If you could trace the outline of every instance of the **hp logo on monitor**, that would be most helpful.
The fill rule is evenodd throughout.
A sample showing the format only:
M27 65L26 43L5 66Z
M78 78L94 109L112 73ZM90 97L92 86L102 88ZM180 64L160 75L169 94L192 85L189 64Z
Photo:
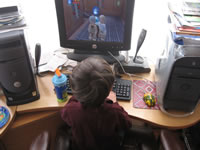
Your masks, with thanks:
M97 47L97 45L96 44L92 44L92 49L96 49Z

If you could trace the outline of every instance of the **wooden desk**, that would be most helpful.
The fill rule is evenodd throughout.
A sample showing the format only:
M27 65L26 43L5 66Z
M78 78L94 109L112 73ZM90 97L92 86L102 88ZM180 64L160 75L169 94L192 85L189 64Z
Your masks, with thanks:
M186 128L196 123L200 120L200 105L199 105L194 113L190 116L180 118L169 116L165 114L159 110L142 109L134 108L133 105L133 98L130 102L120 101L119 102L119 103L128 113L131 117L135 118L151 123L160 127L164 127L174 129ZM38 78L39 89L41 96L40 100L35 101L31 103L20 105L17 108L17 112L19 113L32 112L46 110L58 110L63 107L66 103L58 103L56 99L56 96L53 90L53 85L51 81L52 77L52 75L48 75L50 76L42 77ZM154 81L154 71L153 71L149 74L139 74L137 75L142 76L152 81ZM132 77L130 78L129 76L125 75L122 77L125 79L139 79L141 78Z
M18 127L22 125L30 123L30 122L38 120L38 119L50 116L62 108L67 102L63 103L61 103L57 102L56 96L53 89L54 89L51 79L52 79L52 75L47 75L49 76L42 77L38 77L38 84L40 95L40 99L30 103L22 105L17 106L9 107L8 108L11 114L11 116L9 122L6 126L1 129L0 130L0 135L4 134L3 133L7 128L13 121L17 111L19 119L18 117L17 122L13 125ZM200 118L200 105L198 106L196 110L192 115L185 117L180 118L169 116L165 114L159 110L141 109L135 108L133 106L133 100L132 98L130 102L120 101L118 101L121 106L125 109L132 118L136 118L160 127L163 127L172 129L176 129L185 128L191 126L196 123L199 122ZM154 81L154 73L153 71L149 74L137 74L140 76L147 78L152 81ZM133 80L134 79L139 79L141 78L131 77L128 76L124 74L122 78L127 79ZM0 100L1 98L0 104L4 106L6 106L5 101L5 97L1 97ZM28 115L23 115L26 113ZM11 128L13 128L12 125ZM133 98L133 93L132 96ZM69 98L71 97L70 95Z

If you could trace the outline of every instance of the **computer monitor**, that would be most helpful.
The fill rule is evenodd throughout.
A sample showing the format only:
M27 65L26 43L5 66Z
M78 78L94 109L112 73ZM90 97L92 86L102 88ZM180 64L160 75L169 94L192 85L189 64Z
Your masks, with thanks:
M111 56L114 55L120 61L124 61L124 56L120 55L119 51L125 51L130 50L131 45L132 23L133 14L134 6L134 0L55 0L57 16L59 32L60 39L60 43L61 47L74 49L73 53L67 53L68 58L73 60L80 61L92 55L100 55L110 63L117 61Z

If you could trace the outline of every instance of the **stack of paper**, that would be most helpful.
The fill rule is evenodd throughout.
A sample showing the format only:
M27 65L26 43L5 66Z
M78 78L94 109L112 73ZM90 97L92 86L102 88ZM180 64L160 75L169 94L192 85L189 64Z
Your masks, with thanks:
M42 73L42 72L46 72L50 71L51 72L55 72L56 69L60 67L62 68L60 69L65 68L65 70L67 70L71 71L71 69L73 69L77 64L77 62L69 59L66 57L68 56L59 52L55 52L53 53L49 53L42 55L40 62L39 68L39 72Z
M191 22L191 24L196 25L200 25L200 1L198 0L185 0L183 3L183 5L182 10L186 21Z
M23 15L20 11L18 7L19 6L7 6L3 7L0 7L0 30L6 30L16 28L22 27L26 26L25 20Z
M180 2L182 3L171 3L173 2L168 3L168 7L170 11L170 16L172 27L172 31L176 33L176 34L191 35L196 36L200 36L200 1L198 0L184 0Z

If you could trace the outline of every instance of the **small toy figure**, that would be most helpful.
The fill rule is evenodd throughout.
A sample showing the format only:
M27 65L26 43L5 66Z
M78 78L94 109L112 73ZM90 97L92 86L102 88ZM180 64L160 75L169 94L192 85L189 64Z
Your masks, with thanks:
M98 26L94 23L96 23L96 20L95 15L94 17L93 15L89 17L89 24L88 28L89 36L89 40L97 41L95 40L97 40L98 30Z
M147 106L151 107L155 106L156 102L156 100L154 96L150 93L145 93L143 97L143 99Z
M99 22L97 24L99 28L99 32L98 36L99 40L104 41L105 41L106 35L106 30L105 17L104 15L100 15L99 18Z

